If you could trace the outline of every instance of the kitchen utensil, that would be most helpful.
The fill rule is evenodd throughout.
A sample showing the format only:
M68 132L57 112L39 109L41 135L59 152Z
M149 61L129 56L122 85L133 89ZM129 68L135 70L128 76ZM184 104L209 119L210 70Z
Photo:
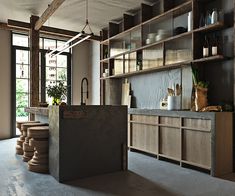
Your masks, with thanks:
M176 96L182 95L181 94L182 90L182 86L177 83L176 86Z
M121 104L124 105L129 105L129 98L130 100L129 96L130 92L129 94L130 90L130 84L126 78L124 82L122 85L122 97Z
M170 88L166 89L168 90L168 96L174 96L174 90Z

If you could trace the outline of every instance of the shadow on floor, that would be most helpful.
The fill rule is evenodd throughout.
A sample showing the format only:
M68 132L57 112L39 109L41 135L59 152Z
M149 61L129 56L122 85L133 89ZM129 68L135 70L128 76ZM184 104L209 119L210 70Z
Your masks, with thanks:
M77 187L86 189L105 194L122 195L136 195L134 196L143 195L149 195L147 196L155 195L174 196L179 195L171 192L165 188L159 183L158 184L146 179L139 175L135 173L130 171L125 171L127 172L118 172L110 174L81 179L75 181L67 182L65 184L73 187Z
M220 177L221 179L230 181L235 182L235 173L233 173Z

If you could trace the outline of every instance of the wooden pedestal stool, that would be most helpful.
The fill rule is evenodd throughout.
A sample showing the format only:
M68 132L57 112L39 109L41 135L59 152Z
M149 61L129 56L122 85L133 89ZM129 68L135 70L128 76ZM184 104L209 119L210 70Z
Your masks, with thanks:
M32 159L32 158L34 154L34 148L30 146L29 145L29 141L30 137L27 137L27 129L31 127L46 126L48 126L48 123L29 123L25 124L22 124L23 136L24 138L25 136L25 140L23 144L23 161L26 162L27 162Z
M48 173L48 156L49 140L48 142L49 134L49 128L50 127L46 126L39 127L41 126L37 127L32 127L28 128L28 137L32 139L29 140L29 146L33 147L35 149L33 157L28 163L28 169L33 172L44 173Z
M22 124L33 123L40 123L40 121L17 121L16 124L16 128L18 128L20 130L21 134L20 138L18 139L17 140L16 150L16 154L21 155L23 155L24 151L23 150L23 144L25 140L25 137L23 135L23 129L22 131L21 126Z

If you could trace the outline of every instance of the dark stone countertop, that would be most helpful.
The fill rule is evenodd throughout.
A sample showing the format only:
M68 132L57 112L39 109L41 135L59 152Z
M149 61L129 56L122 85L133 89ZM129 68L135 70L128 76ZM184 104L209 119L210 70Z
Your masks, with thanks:
M184 117L193 118L210 119L215 118L215 116L217 112L194 112L186 110L174 110L168 111L170 110L151 109L147 109L133 108L129 108L128 110L128 114L134 114L151 115L167 116L176 117ZM221 113L225 113L223 112L218 112Z

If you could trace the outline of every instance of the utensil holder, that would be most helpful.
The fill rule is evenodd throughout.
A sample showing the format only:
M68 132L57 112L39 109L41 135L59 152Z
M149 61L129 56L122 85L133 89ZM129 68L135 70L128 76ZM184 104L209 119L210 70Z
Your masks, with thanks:
M180 110L181 108L181 96L168 96L167 103L168 103L167 105L167 109L170 110Z

